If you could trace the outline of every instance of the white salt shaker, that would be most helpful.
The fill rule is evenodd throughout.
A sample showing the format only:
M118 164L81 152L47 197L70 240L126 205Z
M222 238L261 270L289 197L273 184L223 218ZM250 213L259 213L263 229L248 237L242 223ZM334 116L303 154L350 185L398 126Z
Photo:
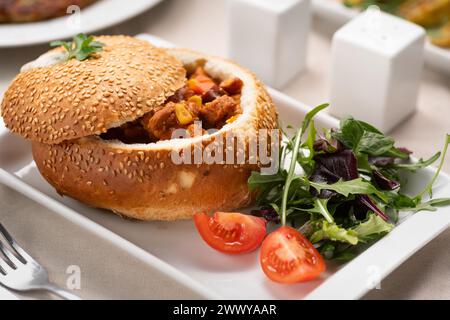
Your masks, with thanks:
M252 70L267 84L280 89L305 68L307 41L310 24L311 7L310 0L228 0L227 33L228 56L240 64Z
M413 112L416 108L419 84L423 67L424 55L425 31L420 27L407 21L382 12L375 8L370 8L355 18L336 32L333 38L332 52L331 89L330 95L331 105L330 112L339 117L350 115L373 124L383 131L388 132Z

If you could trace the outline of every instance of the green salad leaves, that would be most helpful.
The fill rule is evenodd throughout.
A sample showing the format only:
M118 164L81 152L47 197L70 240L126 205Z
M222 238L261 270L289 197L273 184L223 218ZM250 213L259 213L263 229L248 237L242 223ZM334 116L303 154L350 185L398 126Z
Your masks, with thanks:
M264 216L270 221L284 225L289 224L299 229L318 249L327 258L341 260L351 259L365 246L381 238L393 229L400 211L416 212L424 210L433 211L439 206L450 205L450 198L432 198L432 189L442 168L450 141L450 135L447 135L442 152L438 152L429 159L411 162L409 149L395 147L395 141L368 123L351 118L343 119L339 128L317 132L313 118L329 104L324 104L313 109L306 115L302 124L292 137L287 132L291 127L284 131L278 172L272 175L264 175L253 171L248 181L249 188L258 192L257 201L260 208L253 213ZM416 172L440 160L435 174L419 193L415 195L406 194L405 188L406 183L402 177L402 171Z

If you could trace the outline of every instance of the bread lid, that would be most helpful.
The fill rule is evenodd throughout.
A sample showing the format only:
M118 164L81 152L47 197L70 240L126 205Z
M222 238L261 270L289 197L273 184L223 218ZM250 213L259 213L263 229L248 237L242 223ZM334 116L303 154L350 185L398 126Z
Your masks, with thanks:
M64 54L64 49L58 48L52 50L36 61L49 60L54 61L49 65L27 64L16 77L6 92L1 107L1 112L5 125L12 131L30 140L51 144L57 144L63 141L103 133L111 128L136 119L160 105L178 89L184 85L186 80L186 72L181 62L161 48L157 48L142 40L124 36L101 36L94 39L105 44L103 50L85 61L71 60L58 62L58 54Z

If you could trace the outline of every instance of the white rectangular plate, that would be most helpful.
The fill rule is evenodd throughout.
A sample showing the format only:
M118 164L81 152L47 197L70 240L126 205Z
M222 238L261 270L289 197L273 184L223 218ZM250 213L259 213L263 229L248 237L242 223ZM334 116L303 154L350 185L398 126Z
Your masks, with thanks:
M345 7L342 3L342 0L312 0L314 13L318 16L335 24L336 28L344 24L356 16L359 12L358 10ZM450 75L450 49L445 49L434 45L427 41L425 51L425 58L427 65L438 71L446 73Z
M379 241L349 263L341 266L329 264L327 273L319 280L295 285L281 285L270 282L263 274L259 265L257 252L238 257L223 255L206 246L197 233L192 221L164 222L141 222L125 220L104 210L90 208L81 203L67 197L62 198L55 191L40 175L31 157L29 144L19 137L12 135L4 127L0 129L0 166L6 171L0 170L0 179L6 184L54 211L54 215L63 215L78 225L82 222L84 227L95 231L105 238L114 238L115 243L125 249L132 248L135 254L145 255L149 267L164 271L164 265L168 268L164 273L181 285L191 288L201 296L208 298L239 299L319 299L324 298L355 299L360 297L370 289L374 276L381 280L409 257L450 225L450 207L439 208L435 213L425 212L406 217L391 233ZM269 90L278 109L282 123L286 124L298 125L310 108L274 90ZM429 169L409 177L409 184L411 191L418 190L426 179L431 177L435 170ZM436 184L435 197L450 195L450 178L443 173ZM317 127L335 127L339 122L326 114L320 114L316 121ZM157 38L146 35L140 35L159 46L171 46Z

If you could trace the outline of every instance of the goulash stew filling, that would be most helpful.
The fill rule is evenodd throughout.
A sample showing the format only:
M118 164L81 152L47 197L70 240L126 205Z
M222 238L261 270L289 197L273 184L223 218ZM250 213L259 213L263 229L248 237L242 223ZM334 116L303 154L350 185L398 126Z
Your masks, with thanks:
M210 76L200 64L192 71L187 73L187 84L178 90L161 106L134 121L126 123L119 127L110 129L100 137L107 140L119 140L127 144L140 143L148 143L171 139L174 129L185 129L189 132L190 136L194 136L195 126L194 122L201 121L203 135L210 128L221 129L225 124L233 122L242 111L240 104L240 100L243 83L241 79L234 77L221 81Z

